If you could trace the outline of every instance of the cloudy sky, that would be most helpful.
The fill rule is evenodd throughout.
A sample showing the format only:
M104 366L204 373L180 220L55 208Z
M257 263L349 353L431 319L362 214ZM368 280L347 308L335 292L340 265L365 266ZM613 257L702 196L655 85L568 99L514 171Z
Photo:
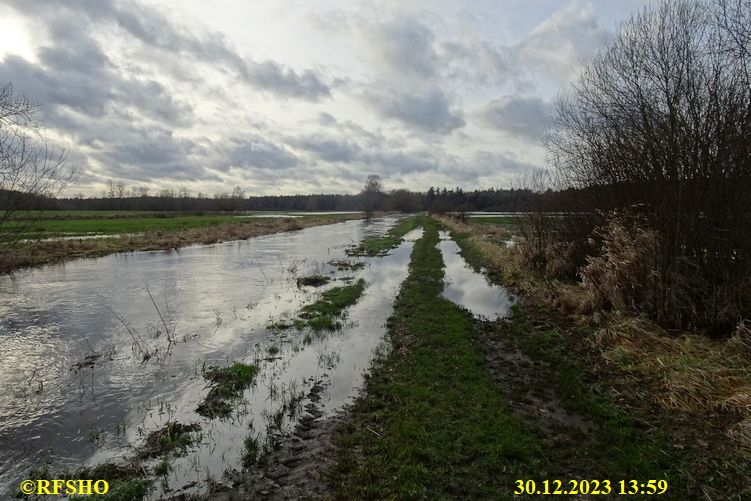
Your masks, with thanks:
M358 191L368 174L381 174L386 187L423 190L433 186L480 188L509 186L517 176L545 167L545 153L539 142L549 125L550 102L571 80L582 61L611 36L617 24L649 0L565 0L289 1L281 2L234 0L0 0L0 82L13 82L16 91L41 104L39 112L51 140L69 149L69 160L83 172L69 193L100 194L109 179L156 190L170 188L213 194L240 186L250 194L341 193Z

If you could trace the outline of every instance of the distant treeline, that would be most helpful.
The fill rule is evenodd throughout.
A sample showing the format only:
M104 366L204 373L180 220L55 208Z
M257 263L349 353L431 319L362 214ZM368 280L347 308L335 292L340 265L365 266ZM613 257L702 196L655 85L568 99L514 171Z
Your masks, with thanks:
M243 193L225 194L209 197L193 197L169 190L164 190L157 195L119 196L60 198L22 195L0 190L0 208L11 206L16 210L109 210L140 211L363 211L364 203L363 194L328 194L247 196ZM491 211L524 211L539 203L539 198L545 198L551 210L567 205L561 201L569 194L554 192L543 194L524 189L495 189L466 191L459 189L431 188L425 192L398 190L378 194L377 210L415 212L426 210L436 212Z

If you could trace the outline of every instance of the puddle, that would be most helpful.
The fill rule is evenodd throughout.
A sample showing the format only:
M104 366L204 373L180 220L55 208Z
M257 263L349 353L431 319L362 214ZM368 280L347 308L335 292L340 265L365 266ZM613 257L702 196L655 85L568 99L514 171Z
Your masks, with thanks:
M407 273L411 247L422 230L412 231L401 245L385 257L361 258L365 266L356 270L339 270L328 262L346 259L345 249L365 237L384 234L399 218L390 217L371 221L356 220L208 246L188 246L177 251L126 253L21 271L0 279L0 446L0 497L16 487L32 468L48 463L52 473L132 456L148 435L170 421L199 424L198 443L173 461L169 475L158 481L152 496L200 491L209 479L220 482L226 471L239 468L246 437L253 435L262 443L292 429L314 387L317 408L326 416L354 396L376 348L384 338L394 298ZM293 317L303 305L311 303L327 288L344 285L350 277L368 282L360 301L349 309L343 330L320 336L293 329L279 332L266 328L271 322ZM258 364L261 369L254 386L244 392L245 404L238 405L229 419L207 419L195 413L208 391L202 369L212 365L228 366L235 361ZM333 278L325 288L297 287L296 278L316 273ZM146 361L138 346L145 346L152 356ZM280 350L271 356L272 345Z
M476 317L494 320L508 314L512 301L506 289L491 283L483 273L475 272L466 262L460 254L460 249L457 243L450 238L449 232L441 231L440 236L441 240L439 244L445 266L445 286L442 296L472 312Z

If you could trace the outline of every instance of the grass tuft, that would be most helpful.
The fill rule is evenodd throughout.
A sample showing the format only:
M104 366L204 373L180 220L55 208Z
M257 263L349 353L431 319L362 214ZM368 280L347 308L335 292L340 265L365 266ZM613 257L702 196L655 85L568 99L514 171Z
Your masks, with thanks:
M363 293L365 286L365 280L359 279L355 284L329 289L322 294L320 299L313 303L302 308L299 317L302 320L315 331L326 330L337 330L341 328L341 323L338 319L343 315L343 311L348 307L355 304Z
M232 408L231 402L240 398L244 390L253 384L259 371L257 366L237 362L228 367L212 367L204 371L204 376L213 386L203 403L197 408L197 412L202 416L211 418L228 416L231 412Z

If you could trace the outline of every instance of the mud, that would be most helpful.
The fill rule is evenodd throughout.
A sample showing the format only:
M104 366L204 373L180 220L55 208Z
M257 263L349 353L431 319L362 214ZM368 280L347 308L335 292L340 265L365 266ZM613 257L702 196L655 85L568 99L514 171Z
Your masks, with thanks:
M546 439L551 447L560 447L577 444L591 436L598 430L597 424L587 418L567 411L562 405L551 384L555 376L555 368L546 362L533 359L521 351L504 327L504 320L492 321L474 320L474 337L483 351L489 372L498 385L513 413L525 420L533 422L542 429ZM570 478L576 478L576 471L559 473Z
M336 459L335 432L349 418L346 406L334 414L324 419L319 403L327 383L323 380L319 380L314 383L306 397L309 403L304 406L305 412L298 422L290 436L285 438L279 448L261 459L257 465L249 471L235 472L229 475L230 486L217 487L200 499L223 500L267 499L272 500L301 499L328 499L328 486L325 475Z

